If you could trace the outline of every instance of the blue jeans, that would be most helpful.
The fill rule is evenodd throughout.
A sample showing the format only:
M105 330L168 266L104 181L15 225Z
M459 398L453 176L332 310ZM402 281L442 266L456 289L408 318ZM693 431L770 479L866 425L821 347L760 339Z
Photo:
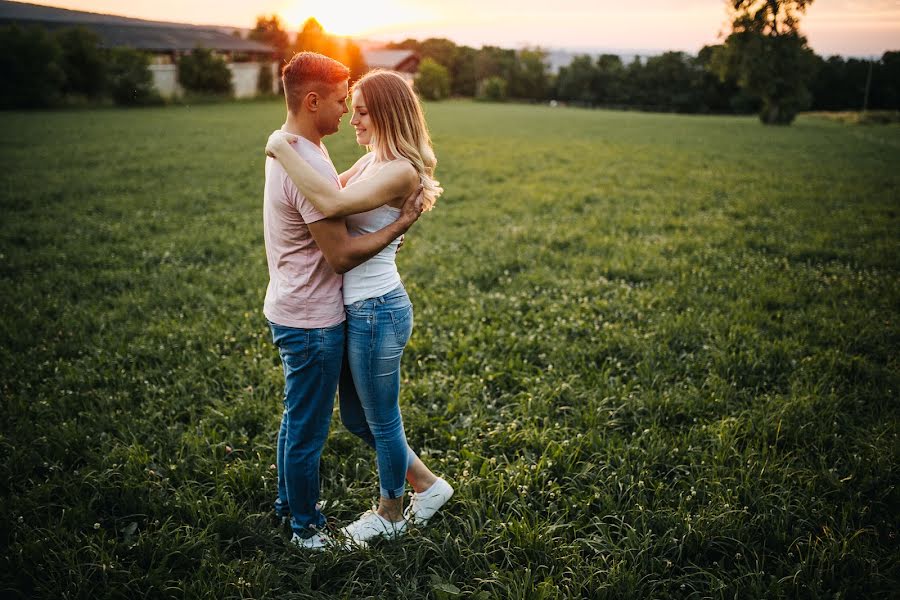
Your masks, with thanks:
M411 335L413 324L412 305L402 285L385 295L356 302L345 306L347 321L347 345L340 385L340 416L346 428L376 450L381 496L392 499L402 497L405 487L406 472L416 456L409 447L406 440L399 408L400 366L403 350Z
M316 506L320 492L319 469L321 455L329 430L342 361L345 337L345 323L321 329L304 329L281 326L270 322L274 343L279 349L285 376L284 407L277 445L278 497L275 503L275 511L282 516L292 515L291 525L294 532L304 537L311 535L312 529L325 525L325 517Z

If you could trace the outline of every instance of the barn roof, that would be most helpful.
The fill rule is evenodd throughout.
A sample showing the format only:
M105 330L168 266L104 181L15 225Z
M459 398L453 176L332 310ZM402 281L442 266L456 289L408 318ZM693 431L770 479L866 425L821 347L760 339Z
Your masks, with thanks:
M0 23L12 23L40 25L50 30L76 26L82 26L96 33L104 46L113 47L126 46L148 51L185 51L200 47L221 51L260 53L272 53L272 48L265 44L231 35L226 28L154 21L79 11L0 0Z
M365 62L369 68L381 68L394 70L415 72L418 67L419 58L417 53L411 50L377 49L363 51Z

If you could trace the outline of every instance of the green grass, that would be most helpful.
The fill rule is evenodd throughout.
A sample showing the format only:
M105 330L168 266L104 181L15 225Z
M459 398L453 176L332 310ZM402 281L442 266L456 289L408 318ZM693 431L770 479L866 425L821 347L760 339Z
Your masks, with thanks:
M405 357L401 399L409 441L431 467L455 483L457 495L431 527L363 551L312 555L290 548L268 514L275 493L274 440L280 415L282 374L261 310L267 277L260 219L264 140L282 121L282 104L275 102L130 110L0 113L0 283L0 395L4 417L0 426L0 595L38 598L799 598L889 598L898 586L898 367L900 287L900 127L857 128L807 117L788 128L763 128L755 118L695 117L450 102L426 106L446 194L407 237L398 262L416 311L416 327ZM369 507L377 492L374 457L335 420L323 460L323 494L340 524ZM339 168L359 155L346 124L329 146Z

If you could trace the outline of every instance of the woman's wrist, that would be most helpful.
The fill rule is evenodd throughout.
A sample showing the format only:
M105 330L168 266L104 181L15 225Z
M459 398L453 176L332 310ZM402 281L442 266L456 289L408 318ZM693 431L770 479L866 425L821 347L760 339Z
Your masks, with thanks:
M291 147L285 137L280 137L275 141L274 148L277 157L287 151Z

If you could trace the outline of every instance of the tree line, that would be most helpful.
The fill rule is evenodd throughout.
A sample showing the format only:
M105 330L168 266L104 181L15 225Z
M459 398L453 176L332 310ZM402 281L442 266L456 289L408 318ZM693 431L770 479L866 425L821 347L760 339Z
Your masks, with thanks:
M619 55L605 54L595 57L585 54L576 56L555 75L550 72L545 52L537 48L514 50L486 46L478 50L444 39L408 40L390 46L414 50L426 61L433 61L444 69L449 80L449 95L501 100L549 101L555 100L581 106L619 108L688 113L753 113L760 110L762 100L758 94L739 85L738 77L722 68L720 63L724 45L704 46L696 56L681 52L667 52L658 56L638 57L626 64ZM868 81L868 109L900 110L900 52L887 52L878 60L846 59L839 56L824 58L811 53L804 77L808 82L809 97L802 103L805 110L863 110Z
M51 33L40 26L22 27L12 25L0 28L0 108L22 108L47 107L75 101L97 102L108 98L120 105L134 105L158 103L162 100L154 88L147 55L130 48L102 48L96 35L83 28L62 29Z
M816 56L799 32L799 17L814 0L727 0L734 10L732 32L722 44L703 47L696 56L677 51L623 62L617 54L579 55L556 73L551 73L545 51L538 47L515 50L493 46L469 47L442 38L408 39L387 47L415 51L421 59L415 85L422 96L434 100L455 96L497 101L512 100L540 102L556 101L585 106L691 113L758 113L764 123L789 124L799 110L900 110L900 52L886 52L878 61ZM149 68L150 56L129 48L102 48L96 35L80 27L51 33L39 27L22 28L14 25L0 28L0 107L52 106L74 98L95 101L108 98L121 105L160 103ZM282 64L299 50L316 51L334 58L349 66L353 80L368 70L361 50L353 41L329 35L315 19L308 19L292 42L278 16L260 16L246 37L272 46L275 60ZM231 95L231 75L224 60L209 50L198 48L178 59L178 82L189 93ZM274 82L270 68L260 68L258 87L259 93L271 93Z
M443 38L411 39L386 45L390 48L415 51L421 59L415 85L422 96L433 101L452 96L498 101L511 100L542 102L555 101L590 107L604 107L687 113L758 113L763 123L789 124L800 110L900 110L900 52L886 52L879 60L846 59L839 56L824 58L814 54L799 31L800 17L814 0L726 0L732 10L732 32L722 44L704 46L696 56L681 52L667 52L657 56L639 57L626 64L617 54L579 55L557 73L551 73L545 51L537 47L514 50L494 46L470 47ZM366 68L356 46L328 36L314 19L308 20L292 45L275 16L258 18L255 38L279 48L284 59L297 50L316 50L346 63L357 78ZM354 49L350 54L342 44Z
M125 47L105 48L96 34L83 27L65 28L51 32L40 26L21 27L14 24L0 28L0 108L38 108L72 104L112 102L122 106L162 104L163 99L155 88L150 66L151 54ZM197 47L177 60L177 81L187 94L228 96L233 93L232 76L225 60L210 49ZM273 93L272 73L268 65L262 65L258 79L258 88L261 93Z

